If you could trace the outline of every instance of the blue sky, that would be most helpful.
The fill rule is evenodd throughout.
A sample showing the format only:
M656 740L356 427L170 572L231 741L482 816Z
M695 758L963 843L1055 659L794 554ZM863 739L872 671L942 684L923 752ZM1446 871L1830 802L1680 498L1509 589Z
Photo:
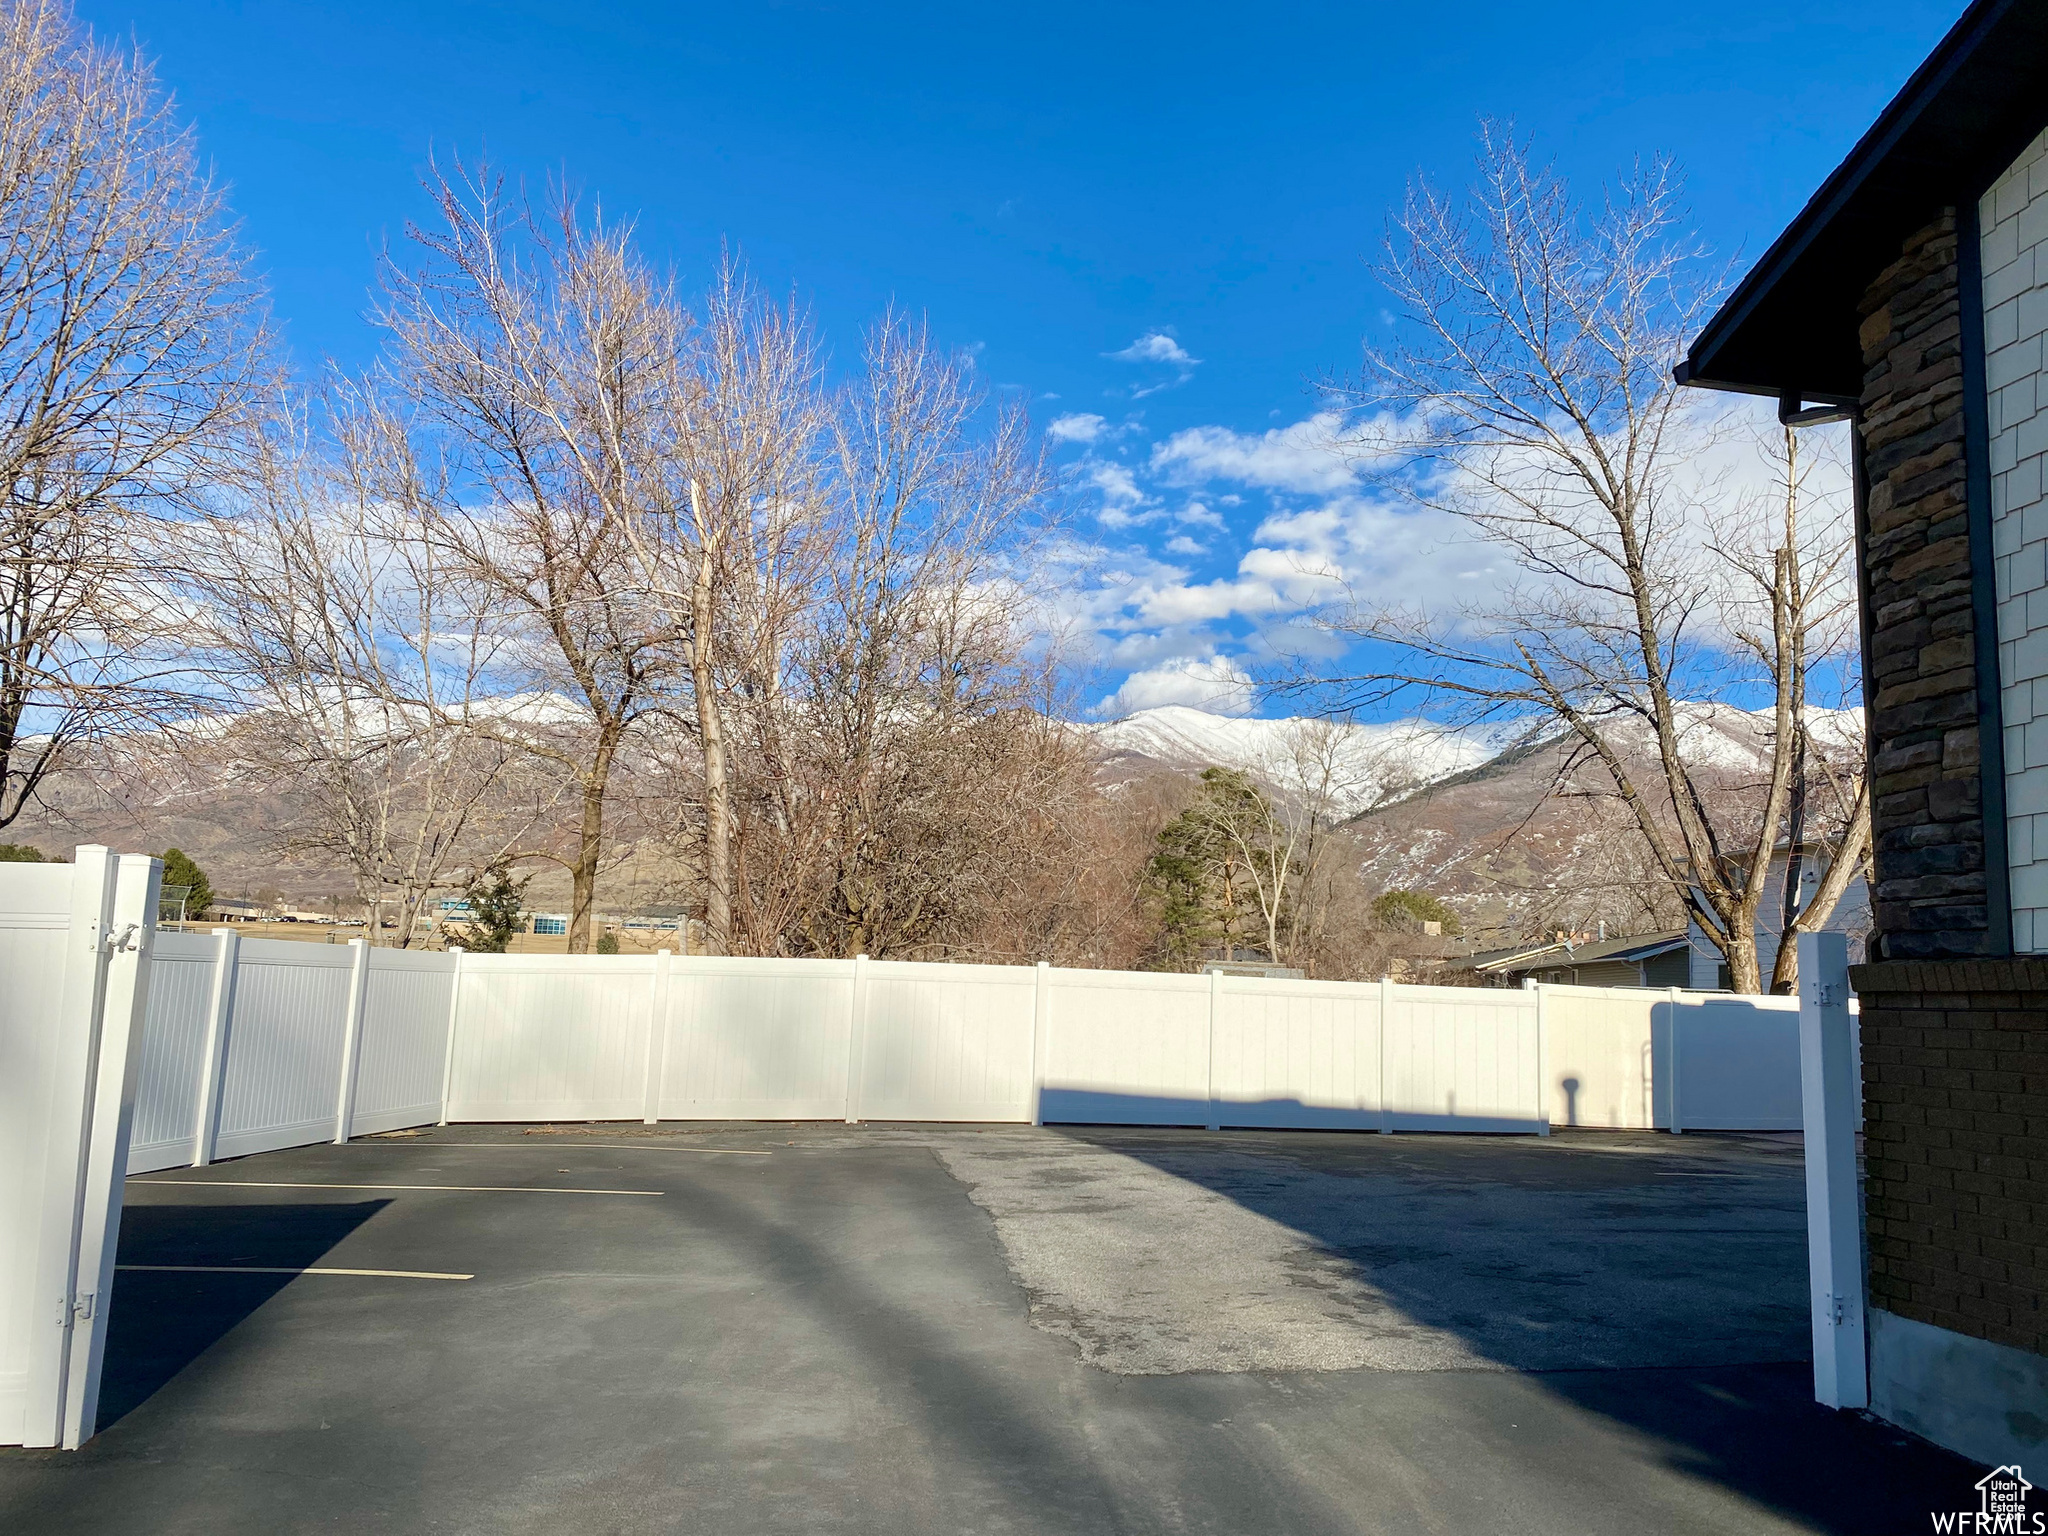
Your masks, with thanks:
M1585 189L1637 155L1668 151L1686 166L1699 228L1721 254L1758 255L1956 17L1958 0L1660 7L1613 4L1419 6L955 5L237 4L89 0L78 10L97 31L138 36L193 120L258 250L297 364L362 366L376 345L362 318L378 245L424 209L416 179L430 149L478 149L533 181L563 169L615 214L635 214L645 247L694 286L730 240L771 289L799 291L835 349L850 355L861 326L891 300L927 313L942 339L974 350L990 384L1024 391L1075 477L1074 535L1090 554L1071 612L1099 637L1088 699L1100 711L1174 700L1247 708L1233 670L1304 596L1287 563L1336 557L1360 576L1428 589L1474 575L1419 534L1405 547L1342 525L1343 479L1312 453L1313 380L1350 367L1382 304L1361 264L1409 176L1465 181L1479 115L1510 116Z

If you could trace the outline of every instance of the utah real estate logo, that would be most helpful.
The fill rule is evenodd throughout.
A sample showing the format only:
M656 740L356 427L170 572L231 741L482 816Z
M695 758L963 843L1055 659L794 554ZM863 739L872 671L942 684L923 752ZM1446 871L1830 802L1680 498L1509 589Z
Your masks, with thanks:
M2048 1513L2028 1511L2026 1505L2032 1485L2025 1479L2018 1464L1996 1468L1975 1484L1981 1498L1979 1511L1957 1510L1932 1512L1933 1529L1942 1536L2042 1536L2048 1532Z

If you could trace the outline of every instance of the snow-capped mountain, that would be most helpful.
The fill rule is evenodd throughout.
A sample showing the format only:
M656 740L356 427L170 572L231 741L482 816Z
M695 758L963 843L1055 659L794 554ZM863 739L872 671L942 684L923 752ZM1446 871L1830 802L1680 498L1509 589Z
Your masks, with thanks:
M1502 731L1455 731L1419 720L1331 725L1313 720L1236 718L1212 714L1189 706L1169 705L1146 709L1091 729L1112 770L1154 766L1190 773L1213 765L1245 770L1282 791L1299 791L1307 778L1320 776L1322 759L1328 757L1337 803L1347 814L1380 803L1391 792L1406 792L1479 766L1497 756L1514 734ZM1327 750L1321 737L1329 732Z

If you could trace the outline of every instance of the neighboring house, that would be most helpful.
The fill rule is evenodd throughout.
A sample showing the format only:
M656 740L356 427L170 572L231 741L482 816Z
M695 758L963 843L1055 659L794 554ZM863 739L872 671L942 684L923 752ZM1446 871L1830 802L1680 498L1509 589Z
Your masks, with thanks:
M1782 944L1786 885L1790 874L1789 843L1773 852L1754 931L1763 988L1768 991ZM1872 914L1868 881L1860 873L1851 879L1822 929L1846 936L1851 964L1863 963ZM1729 990L1729 975L1723 954L1695 922L1689 922L1689 980L1677 983L1698 990ZM1795 912L1806 906L1832 863L1833 848L1824 842L1801 844Z
M1871 1406L1879 1414L1986 1463L2033 1464L2048 1450L2048 992L2048 426L2048 6L2026 0L1977 0L1714 316L1678 370L1681 383L1774 396L1786 423L1851 418L1877 870L1870 961L1851 972L1861 1003Z
M1567 935L1518 947L1475 954L1462 964L1490 984L1519 986L1528 981L1602 987L1684 987L1690 984L1689 944L1685 929L1607 939L1584 935Z
M1729 990L1729 970L1721 951L1695 922L1685 929L1612 938L1562 934L1518 946L1474 954L1456 965L1494 984L1521 985L1525 980L1602 987L1678 987L1701 991ZM1758 914L1756 935L1761 973L1767 988L1781 947L1786 883L1790 868L1789 847L1774 852ZM1868 882L1860 875L1851 880L1824 929L1847 935L1852 963L1860 963L1871 920ZM1829 867L1832 850L1822 843L1802 846L1795 911L1807 903Z

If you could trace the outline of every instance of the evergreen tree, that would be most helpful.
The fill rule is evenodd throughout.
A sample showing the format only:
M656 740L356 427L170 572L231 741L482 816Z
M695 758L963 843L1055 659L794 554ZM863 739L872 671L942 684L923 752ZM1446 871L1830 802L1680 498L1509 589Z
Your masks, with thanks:
M1160 962L1167 968L1193 967L1218 947L1226 960L1234 957L1262 927L1248 860L1261 852L1273 821L1271 807L1261 791L1244 771L1212 767L1203 771L1195 800L1159 832L1147 872L1147 889L1158 905Z
M162 857L164 887L185 887L189 889L184 904L186 918L197 918L213 903L215 894L207 876L197 863L180 849L173 847L166 850Z
M1401 889L1391 889L1380 895L1372 904L1373 917L1382 927L1407 931L1419 931L1423 922L1440 922L1444 935L1458 935L1462 929L1455 911L1438 899L1425 893Z
M471 915L463 930L462 945L472 953L505 953L513 936L520 931L524 893L532 876L515 880L503 866L494 865L473 878L464 894Z
M13 843L0 843L0 862L44 863L49 861L46 855L40 850L30 845Z

